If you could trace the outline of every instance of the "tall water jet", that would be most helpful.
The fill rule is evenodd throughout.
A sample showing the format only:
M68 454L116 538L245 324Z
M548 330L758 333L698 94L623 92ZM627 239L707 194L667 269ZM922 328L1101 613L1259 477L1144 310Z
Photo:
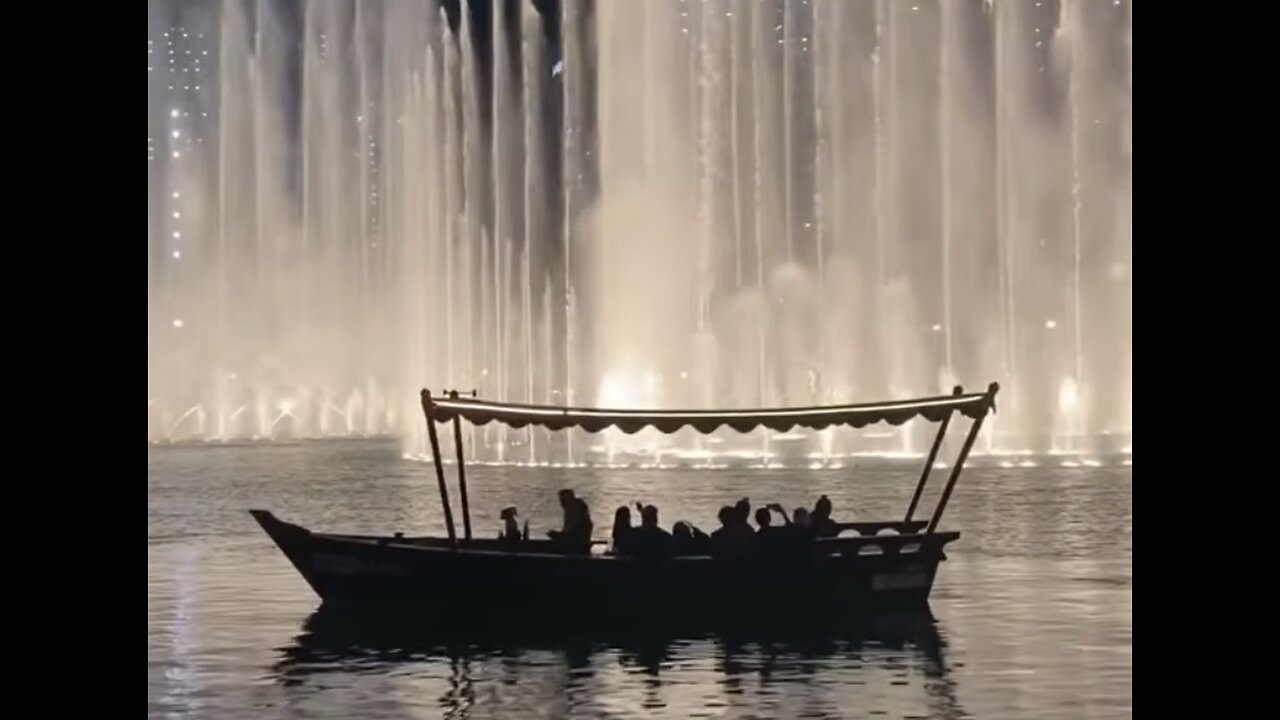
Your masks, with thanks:
M458 261L458 242L456 231L462 209L458 197L463 188L463 171L460 149L457 109L461 103L455 89L460 70L457 46L449 29L447 16L442 8L438 30L443 59L443 72L440 96L440 111L443 116L443 205L440 211L440 221L444 254L443 263L443 283L445 358L444 380L450 388L456 389L458 380L456 325L461 316L457 280L462 276Z
M531 404L535 403L535 379L537 372L534 350L536 339L533 280L533 258L539 245L545 242L543 211L546 199L537 171L544 156L542 145L544 131L539 113L534 110L538 105L546 71L541 22L536 13L526 7L521 23L522 55L521 95L522 101L524 158L523 197L523 241L521 251L521 292L523 352L524 402ZM529 463L536 463L534 431L531 426L526 433Z
M487 389L487 394L498 397L507 397L509 356L508 337L509 320L507 310L509 248L512 241L510 225L514 216L511 185L515 121L515 108L519 105L512 96L514 84L514 70L507 30L505 3L496 3L491 13L492 95L490 107L491 128L492 194L491 249L493 309L493 356L496 365L492 384ZM508 429L504 426L496 429L496 451L498 460L503 462L508 444Z
M954 4L940 3L938 9L940 15L939 90L939 136L941 181L940 200L942 327L945 347L938 391L945 394L951 385L949 375L953 373L954 363L952 341L953 330L952 315L952 256L954 217L952 198L953 179L952 174L952 130L955 123L953 65L957 53L959 24L951 14L958 7Z
M563 320L564 404L574 407L576 400L577 332L575 264L574 242L579 221L578 200L581 194L582 176L580 155L583 133L582 67L584 60L581 44L581 12L578 0L562 0L561 32L563 51L559 67L562 90L562 129L561 191L564 199L562 222L562 242ZM575 465L574 431L565 431L565 463Z
M649 374L662 375L679 356L659 354L671 339L691 337L696 321L699 243L687 241L701 234L696 219L697 183L688 166L695 146L688 123L682 121L684 103L677 85L645 82L646 76L664 77L681 56L673 15L660 3L610 3L597 6L600 37L598 78L599 158L601 169L601 198L592 210L597 298L593 298L599 377L625 377L624 385L640 385ZM652 134L663 141L651 148L647 163L644 145L634 140L645 136L645 106L649 104L668 110L654 119L661 124ZM662 13L649 23L647 13ZM642 90L648 88L657 95L649 98Z
M464 387L477 389L483 363L484 302L481 297L483 290L484 255L480 229L483 209L482 195L485 185L482 173L484 148L477 63L472 41L471 13L466 3L460 3L456 41L459 49L459 86L457 96L461 118L461 155L463 187L463 202L461 212L460 249L466 341L466 353L462 379ZM467 430L468 452L474 456L476 451L476 430L473 425Z

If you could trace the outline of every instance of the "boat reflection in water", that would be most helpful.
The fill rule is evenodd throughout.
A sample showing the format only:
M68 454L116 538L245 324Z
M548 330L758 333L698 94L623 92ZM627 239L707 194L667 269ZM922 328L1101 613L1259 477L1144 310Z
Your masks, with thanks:
M356 684L361 695L381 703L399 703L395 709L404 715L465 717L482 708L484 717L594 717L642 714L657 716L734 715L738 710L811 717L844 717L884 714L895 717L959 718L968 715L959 704L947 662L945 638L929 611L868 615L836 625L799 622L705 629L644 624L625 628L501 621L482 627L439 621L406 626L401 618L321 608L309 617L293 643L282 649L272 677L284 687L320 688L335 682Z

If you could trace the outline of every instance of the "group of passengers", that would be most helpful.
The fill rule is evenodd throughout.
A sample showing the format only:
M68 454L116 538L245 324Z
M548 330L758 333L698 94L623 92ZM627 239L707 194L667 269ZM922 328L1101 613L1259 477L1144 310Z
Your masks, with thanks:
M609 551L612 555L641 558L663 558L675 555L709 555L731 558L761 553L782 553L801 550L816 538L836 537L843 527L832 519L833 503L824 494L817 501L812 511L804 507L796 508L790 516L780 504L773 503L757 509L754 516L756 527L750 525L751 505L747 498L720 509L717 516L722 526L709 535L688 522L676 522L670 533L660 526L657 506L634 503L641 519L638 526L632 524L632 512L628 506L620 506L615 512ZM548 536L565 552L586 553L590 551L593 526L588 505L570 489L559 491L559 500L564 515L562 529L547 532ZM528 539L527 522L522 533L519 528L514 507L503 510L504 530L500 539L514 542ZM782 518L782 524L774 524L773 512Z

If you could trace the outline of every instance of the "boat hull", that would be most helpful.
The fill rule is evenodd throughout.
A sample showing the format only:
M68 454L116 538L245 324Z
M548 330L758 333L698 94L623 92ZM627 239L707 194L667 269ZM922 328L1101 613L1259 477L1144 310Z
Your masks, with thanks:
M455 548L445 539L326 535L284 522L265 511L252 511L253 516L327 606L362 608L394 608L401 611L476 616L513 615L627 618L664 617L710 619L783 613L843 612L874 607L907 608L926 605L946 544L960 535L953 533L861 537L819 542L820 552L754 558L738 562L702 557L678 557L658 562L627 558L514 551L490 540Z

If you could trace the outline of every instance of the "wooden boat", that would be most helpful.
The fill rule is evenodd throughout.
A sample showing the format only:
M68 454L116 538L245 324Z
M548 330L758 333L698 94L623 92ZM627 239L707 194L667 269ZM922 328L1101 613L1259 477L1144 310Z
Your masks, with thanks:
M781 613L848 612L861 607L924 607L948 545L961 535L938 527L986 414L994 411L998 386L992 383L984 393L965 393L958 386L950 396L866 404L745 411L673 410L617 410L524 405L486 401L452 392L440 399L424 389L421 395L448 537L363 536L322 533L282 521L266 510L251 510L252 515L326 605L501 617L532 612L536 617L683 618L759 617ZM551 540L508 541L472 538L460 420L480 425L495 421L516 428L534 425L556 430L578 427L592 433L615 427L630 434L649 427L670 434L688 426L704 434L725 426L744 433L762 426L782 433L797 427L816 429L842 425L857 427L883 422L897 425L919 416L940 425L903 519L843 524L854 535L812 540L795 552L727 557L691 555L657 559L567 552ZM973 421L930 519L915 519L916 510L952 418L959 413ZM453 424L463 524L462 538L456 532L437 430L439 422Z

